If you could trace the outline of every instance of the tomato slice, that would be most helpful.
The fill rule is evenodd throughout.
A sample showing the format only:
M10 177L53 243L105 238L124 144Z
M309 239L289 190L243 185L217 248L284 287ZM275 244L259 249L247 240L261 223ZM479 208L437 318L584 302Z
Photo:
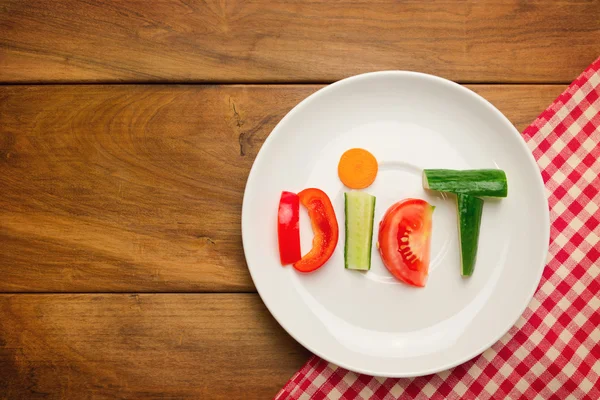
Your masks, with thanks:
M303 257L293 265L296 270L303 272L310 272L319 268L327 262L335 250L338 241L339 231L338 224L332 204L326 193L319 189L310 188L302 191L298 194L301 204L306 207L311 220L314 236L312 249Z
M434 207L422 199L406 199L391 206L386 212L379 226L378 246L381 257L384 264L393 276L402 281L413 286L424 287L427 280L430 256L430 247L432 224L432 215Z

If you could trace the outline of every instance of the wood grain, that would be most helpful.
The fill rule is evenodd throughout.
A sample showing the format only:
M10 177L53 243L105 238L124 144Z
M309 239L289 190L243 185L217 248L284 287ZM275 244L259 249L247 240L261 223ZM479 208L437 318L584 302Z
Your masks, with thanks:
M484 2L475 0L431 1L412 0L344 1L313 0L304 2L260 0L204 0L112 0L94 1L0 0L0 82L239 82L329 82L361 72L391 69L417 70L437 74L462 82L570 82L600 54L600 2L580 0L539 1L499 0Z
M91 295L0 295L0 399L84 399L125 398L264 399L271 398L308 358L309 353L284 332L270 315L256 294L235 294Z
M295 104L320 87L311 85L253 86L167 86L155 85L77 86L0 86L0 262L0 292L84 292L255 291L244 260L240 229L242 196L249 169L261 145L275 125ZM522 130L565 88L561 86L475 86L470 87L492 101Z

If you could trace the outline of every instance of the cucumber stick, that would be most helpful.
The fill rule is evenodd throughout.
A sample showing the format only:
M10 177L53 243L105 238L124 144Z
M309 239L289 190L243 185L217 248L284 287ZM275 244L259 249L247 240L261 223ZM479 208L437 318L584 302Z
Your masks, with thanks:
M373 230L375 203L377 198L364 192L345 192L345 268L359 270L369 270L371 265L371 254Z
M434 169L425 169L423 172L423 187L427 189L444 192L458 193L481 197L507 197L507 179L504 171L496 169L462 170Z
M459 239L461 258L461 276L471 276L473 272L476 260L481 220L483 208L483 200L479 198L463 194L457 194L457 207L459 234Z

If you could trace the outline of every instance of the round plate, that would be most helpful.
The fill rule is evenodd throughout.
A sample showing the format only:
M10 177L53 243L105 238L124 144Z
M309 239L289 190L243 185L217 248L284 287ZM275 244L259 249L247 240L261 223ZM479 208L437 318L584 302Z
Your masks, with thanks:
M309 350L327 360L350 370L377 376L406 377L435 373L467 361L491 346L515 323L533 296L545 264L549 240L549 215L544 186L536 163L517 130L495 107L474 92L443 78L413 72L389 71L364 74L337 82L309 96L284 117L265 142L252 167L245 191L242 215L243 244L247 263L258 292L274 317L288 333ZM334 255L321 269L309 274L300 273L291 266L282 267L279 262L277 236L277 211L281 190L298 192L309 187L321 188L331 197L340 229L340 238ZM421 171L425 168L470 169L499 168L506 172L509 185L508 198L486 200L482 217L477 264L472 278L461 278L455 199L422 190ZM424 199L436 206L434 214L429 278L425 288L414 288L395 280L383 265L376 247L379 221L389 205L409 197ZM378 159L380 168L377 179L366 191L377 198L371 270L365 273L344 269L344 187L337 177L337 164L343 151L355 147L367 148ZM313 237L308 216L301 206L301 242L303 254L310 250Z

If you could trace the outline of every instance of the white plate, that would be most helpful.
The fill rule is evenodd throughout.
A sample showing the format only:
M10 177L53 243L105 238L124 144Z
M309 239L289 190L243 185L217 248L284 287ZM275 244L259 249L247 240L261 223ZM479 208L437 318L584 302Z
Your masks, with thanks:
M544 186L537 165L519 133L499 111L484 99L466 88L441 78L414 72L391 71L363 74L337 82L308 97L285 116L266 140L255 161L246 185L242 216L243 245L249 269L259 294L274 317L288 333L304 346L324 359L351 370L377 376L400 377L418 376L440 371L467 361L491 346L513 325L529 303L539 282L547 254L549 238L549 215ZM330 196L335 208L340 229L340 238L335 253L324 267L308 275L279 264L276 228L276 217L281 190L297 192L309 187L321 188ZM508 199L486 200L480 234L478 257L474 275L466 280L460 276L455 204L454 199L424 192L421 185L422 168L499 168L506 171L509 187ZM410 287L395 280L384 267L375 248L378 222L390 204L408 197L423 198L436 206L433 218L430 273L427 286L422 289ZM337 164L342 153L352 147L362 147L372 152L379 161L380 169L375 183L365 190L377 197L371 271L364 273L344 269L344 217L343 194L346 189L337 178ZM311 248L312 234L307 213L301 212L301 238L303 254Z

